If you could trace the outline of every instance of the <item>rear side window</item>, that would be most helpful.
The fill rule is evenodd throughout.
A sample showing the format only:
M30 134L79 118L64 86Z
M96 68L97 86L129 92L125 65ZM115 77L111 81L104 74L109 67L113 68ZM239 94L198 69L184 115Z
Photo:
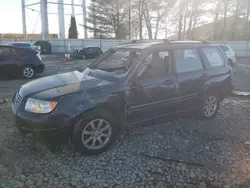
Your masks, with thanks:
M210 47L211 48L202 48L203 51L208 61L212 67L223 66L224 64L224 59L221 53L218 48L214 48Z
M89 50L89 52L99 52L101 50L99 48L95 47L91 47L87 50Z
M197 51L195 50L197 49L177 49L179 50L175 50L176 69L177 74L178 73L194 71L198 70L202 70L203 68L203 66L201 60Z
M3 57L12 57L16 55L16 53L15 49L14 49L10 47L0 47L0 56Z

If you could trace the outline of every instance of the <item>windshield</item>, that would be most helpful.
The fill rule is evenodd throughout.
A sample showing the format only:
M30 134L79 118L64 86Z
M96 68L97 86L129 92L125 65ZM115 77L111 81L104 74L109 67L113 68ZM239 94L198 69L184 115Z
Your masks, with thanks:
M106 75L108 72L110 76L112 76L122 78L126 75L129 69L135 61L139 56L141 52L140 50L134 49L112 49L105 53L92 63L89 67L90 69L95 70L98 72L104 71Z

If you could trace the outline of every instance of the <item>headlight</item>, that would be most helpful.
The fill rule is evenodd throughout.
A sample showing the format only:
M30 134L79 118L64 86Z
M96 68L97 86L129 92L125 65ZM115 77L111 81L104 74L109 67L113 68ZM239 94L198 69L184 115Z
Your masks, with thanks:
M53 111L57 104L57 102L53 101L44 101L36 99L30 98L27 101L25 106L25 110L31 112L40 114L51 113L49 112Z

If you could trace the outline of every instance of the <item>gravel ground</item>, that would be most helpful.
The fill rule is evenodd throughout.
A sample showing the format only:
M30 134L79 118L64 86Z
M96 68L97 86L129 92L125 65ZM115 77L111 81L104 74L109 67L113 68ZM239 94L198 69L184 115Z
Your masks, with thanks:
M242 59L238 60L236 65L234 69L233 70L234 75L233 80L233 84L235 89L241 91L246 91L250 92L250 86L249 82L250 78L250 59Z
M161 124L125 127L115 143L108 151L97 156L82 156L74 152L70 143L55 150L22 139L14 125L10 107L10 101L13 93L25 80L0 81L0 99L6 98L9 102L0 105L0 187L67 187L134 187L179 187L196 187L200 188L211 187L250 187L248 180L250 176L250 141L250 102L249 98L231 97L224 100L221 104L218 116L214 119L209 121L202 121L194 118L174 120ZM82 61L63 63L59 63L57 59L50 60L46 60L47 68L43 76L85 67L88 61ZM232 80L237 87L250 91L249 83L240 71L244 71L245 75L250 76L250 70L246 73L247 61L240 60L234 71L235 76Z

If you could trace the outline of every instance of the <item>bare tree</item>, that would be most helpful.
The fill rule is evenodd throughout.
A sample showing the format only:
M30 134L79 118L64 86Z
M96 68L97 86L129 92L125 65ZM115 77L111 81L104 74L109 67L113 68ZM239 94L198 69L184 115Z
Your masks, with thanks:
M250 0L247 0L247 11L245 19L245 29L244 27L245 31L244 34L247 40L248 40L249 33L248 35L249 31L249 21L250 7Z
M237 23L239 15L240 0L237 0L235 12L234 15L235 13L234 18L232 30L231 39L232 40L236 39L235 38L235 34L237 30Z
M216 40L217 38L217 32L218 26L217 28L218 24L219 13L221 2L220 0L217 0L216 5L215 12L214 13L213 28L213 39Z

